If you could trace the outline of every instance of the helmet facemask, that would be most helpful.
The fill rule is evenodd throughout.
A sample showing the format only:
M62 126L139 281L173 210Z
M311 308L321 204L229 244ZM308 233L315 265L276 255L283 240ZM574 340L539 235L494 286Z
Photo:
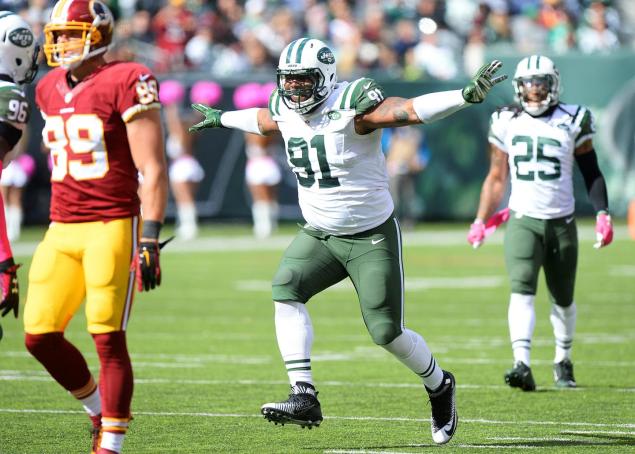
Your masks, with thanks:
M98 53L94 51L91 55L91 47L99 43L102 38L99 30L87 23L81 22L71 22L63 24L48 24L45 28L45 42L44 49L49 66L57 66L70 67L83 60ZM76 37L64 42L58 42L59 34L71 32ZM102 53L108 49L103 47Z
M327 98L328 90L324 83L325 79L319 68L313 68L309 69L297 69L277 70L277 80L278 92L286 106L300 114L307 114L313 110ZM301 79L298 83L301 88L286 88L292 78ZM310 85L302 83L304 81L311 82Z
M26 71L23 79L15 82L22 84L28 84L32 82L35 78L37 74L39 69L38 62L38 58L40 51L40 45L35 45L29 68Z
M548 74L543 75L536 75L525 77L519 77L514 80L514 86L518 100L526 112L533 116L538 116L542 114L552 105L557 101L557 96L554 96L554 90L556 87L556 82L554 77Z

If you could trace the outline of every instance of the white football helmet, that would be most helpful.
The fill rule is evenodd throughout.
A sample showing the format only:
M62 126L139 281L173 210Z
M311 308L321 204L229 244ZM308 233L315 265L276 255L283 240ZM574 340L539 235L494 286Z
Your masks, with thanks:
M553 61L547 57L539 55L534 55L523 58L517 65L513 80L513 83L517 101L527 113L533 116L538 116L544 113L549 107L557 105L559 101L560 91L560 78L559 73ZM531 86L541 85L544 89L542 99L529 99L529 91Z
M292 42L285 47L280 56L277 72L277 80L278 92L286 106L300 114L305 114L313 110L331 94L337 81L335 60L332 50L322 41L317 39L303 38ZM311 88L293 89L285 89L285 83L288 76L307 76L311 78L313 83Z
M27 22L19 16L9 11L0 11L0 74L5 74L12 78L13 82L20 84L31 83L34 79L38 71L37 60L39 51L39 47L36 43L31 28Z

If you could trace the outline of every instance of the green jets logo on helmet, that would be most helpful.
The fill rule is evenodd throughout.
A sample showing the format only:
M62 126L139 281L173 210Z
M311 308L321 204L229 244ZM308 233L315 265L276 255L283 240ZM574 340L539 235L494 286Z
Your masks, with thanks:
M25 48L31 46L34 40L33 35L29 29L23 28L17 28L10 33L8 37L11 42L17 46Z
M317 54L317 59L321 62L325 64L331 64L335 63L335 59L333 54L331 50L329 48L325 47L321 49L320 49Z

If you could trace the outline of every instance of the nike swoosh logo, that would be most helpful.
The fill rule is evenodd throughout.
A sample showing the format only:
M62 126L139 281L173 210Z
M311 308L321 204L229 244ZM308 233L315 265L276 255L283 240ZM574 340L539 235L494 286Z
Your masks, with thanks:
M364 88L365 90L369 88L372 84L372 82L370 82L366 84L363 86L363 90Z
M376 240L371 240L371 242L374 246L375 245L385 240L386 239L384 236L383 238Z
M565 219L565 221L568 225L569 224L574 220L574 217L570 217L570 218Z
M149 74L144 74L140 76L139 75L139 79L140 81L144 81L148 79L151 75Z

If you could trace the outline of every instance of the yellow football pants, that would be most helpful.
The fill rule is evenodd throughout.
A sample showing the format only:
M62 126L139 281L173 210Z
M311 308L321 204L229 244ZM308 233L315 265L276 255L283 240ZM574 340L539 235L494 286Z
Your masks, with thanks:
M97 334L106 333L126 329L134 294L134 274L130 268L139 235L139 220L135 217L106 222L66 223L52 223L35 252L29 273L29 283L24 313L25 332L32 334L41 334L53 332L63 332L84 299L88 333Z

